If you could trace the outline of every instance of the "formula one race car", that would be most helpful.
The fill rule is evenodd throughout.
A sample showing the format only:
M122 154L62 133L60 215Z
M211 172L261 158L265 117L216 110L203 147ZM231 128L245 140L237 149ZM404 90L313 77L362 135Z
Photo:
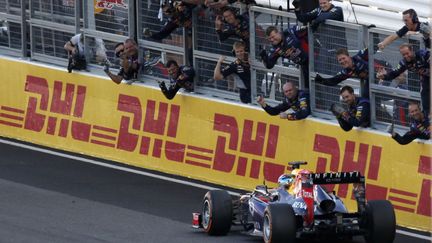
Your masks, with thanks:
M296 238L341 239L349 239L356 235L363 235L367 243L386 243L393 242L395 236L396 226L395 214L392 204L386 200L373 200L366 202L364 177L359 172L313 173L304 169L300 169L300 164L305 166L306 162L289 162L293 169L291 173L282 175L278 178L279 187L270 189L265 185L259 185L253 192L244 194L237 198L233 198L227 191L219 190L211 190L205 194L201 213L193 213L193 228L202 228L210 235L224 235L228 233L233 225L242 226L249 235L262 236L265 242L295 242ZM323 184L354 184L353 195L357 203L357 212L349 212L340 198L336 196L335 192L326 190Z

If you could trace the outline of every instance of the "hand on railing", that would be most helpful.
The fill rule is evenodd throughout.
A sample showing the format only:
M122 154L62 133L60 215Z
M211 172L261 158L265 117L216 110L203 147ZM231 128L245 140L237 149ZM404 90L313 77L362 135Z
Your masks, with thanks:
M376 79L377 78L381 80L384 79L384 78L387 73L388 72L384 69L386 68L381 68L379 69L378 70L378 71L376 75Z
M219 31L217 30L221 31L222 29L223 22L222 21L222 16L218 15L217 17L216 15L215 26L216 31Z
M377 45L379 49L380 50L384 50L386 46L383 42L378 43Z
M318 74L317 73L314 79L316 83L322 83L323 81L323 77Z
M257 96L256 100L258 104L259 104L263 107L265 107L266 104L265 103L264 97L262 95L258 95L260 96Z

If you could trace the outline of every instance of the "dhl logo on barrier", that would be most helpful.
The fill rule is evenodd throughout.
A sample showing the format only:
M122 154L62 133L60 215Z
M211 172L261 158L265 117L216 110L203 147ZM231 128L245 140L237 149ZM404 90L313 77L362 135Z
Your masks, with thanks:
M293 122L288 125L286 121L272 118L261 111L247 110L240 112L234 112L238 107L197 99L190 99L180 104L168 103L158 92L142 87L137 88L148 92L144 96L121 90L102 97L98 90L104 83L69 82L51 81L41 76L24 73L25 85L19 86L20 80L6 81L13 96L0 98L0 126L12 128L0 130L0 134L41 143L45 145L81 152L145 167L236 187L250 189L264 180L274 185L280 174L289 172L286 162L293 158L300 158L309 162L308 168L318 173L333 171L358 171L366 177L368 199L387 199L391 201L398 213L398 224L430 230L432 214L432 159L430 155L430 144L425 151L418 145L412 149L416 153L406 156L398 150L403 148L396 144L398 154L410 161L406 171L402 168L392 167L393 162L404 165L389 142L378 135L369 135L363 138L361 143L356 141L357 135L349 136L339 131L338 127L310 121ZM353 198L347 184L333 185L331 189L337 189L338 196L347 199ZM109 111L109 116L98 118L104 114L93 114L99 110ZM198 102L198 107L206 106L206 110L194 108ZM64 139L64 145L57 144L58 139ZM354 205L354 200L348 200L350 206Z
M213 130L227 135L218 136L215 148L206 148L194 145L181 144L172 140L176 138L180 113L180 106L152 100L147 100L145 108L138 97L120 94L117 103L117 110L123 113L118 129L77 121L82 117L86 93L86 87L69 83L64 84L55 80L52 94L49 93L50 89L46 79L29 75L26 80L25 91L29 93L39 95L40 98L30 97L25 110L5 106L1 106L2 112L0 124L53 135L109 147L130 152L138 151L141 155L148 155L160 159L163 152L168 161L181 162L192 165L224 172L231 172L237 160L236 175L258 178L260 174L261 163L263 163L264 179L271 182L276 182L279 175L285 172L285 166L270 162L252 159L250 171L246 171L248 159L246 156L238 156L225 150L228 135L228 148L234 152L238 151L246 154L259 156L264 155L270 159L274 159L278 140L278 126L269 125L268 130L269 134L265 142L267 126L264 122L256 122L256 131L253 131L254 122L250 120L244 120L244 128L241 134L235 117L218 113L214 114L214 125ZM145 134L161 135L161 138L154 139L146 135L140 135L141 130ZM55 115L64 115L72 118L60 118ZM255 138L251 136L256 133ZM153 147L152 151L148 150Z

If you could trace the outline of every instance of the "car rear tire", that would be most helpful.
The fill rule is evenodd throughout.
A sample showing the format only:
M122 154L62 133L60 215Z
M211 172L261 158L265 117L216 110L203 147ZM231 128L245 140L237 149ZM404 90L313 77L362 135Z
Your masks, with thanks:
M220 190L213 190L207 192L204 197L203 201L202 220L202 224L205 231L210 235L226 235L230 230L232 222L233 214L233 209L231 196L226 191Z
M287 204L269 204L266 209L264 215L263 230L263 234L264 242L269 243L279 243L277 242L291 243L295 242L297 229L296 222L295 214L293 209L291 205Z
M389 201L385 200L375 200L373 201L369 201L366 206L366 214L365 225L366 231L365 238L367 243L389 243L393 242L395 237L396 231L396 219L394 210L392 205Z

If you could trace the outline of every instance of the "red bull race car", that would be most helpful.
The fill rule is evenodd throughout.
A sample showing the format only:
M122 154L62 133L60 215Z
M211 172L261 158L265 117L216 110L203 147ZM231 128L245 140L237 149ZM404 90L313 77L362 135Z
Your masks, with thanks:
M244 194L239 197L234 198L225 190L211 190L206 193L203 200L201 213L193 213L193 227L202 228L210 235L226 235L230 230L232 226L242 226L248 234L263 237L264 242L293 242L297 239L311 238L328 240L332 238L341 239L349 239L357 235L363 235L367 243L388 243L393 242L396 230L396 222L394 210L392 204L386 200L374 200L366 201L365 194L365 178L357 171L347 172L313 173L304 169L300 169L300 164L305 166L306 162L289 162L293 169L291 174L280 175L277 188L269 188L265 185L258 185L253 192ZM325 184L353 184L353 195L357 203L357 212L349 212L341 199L335 195L335 192L326 190Z

